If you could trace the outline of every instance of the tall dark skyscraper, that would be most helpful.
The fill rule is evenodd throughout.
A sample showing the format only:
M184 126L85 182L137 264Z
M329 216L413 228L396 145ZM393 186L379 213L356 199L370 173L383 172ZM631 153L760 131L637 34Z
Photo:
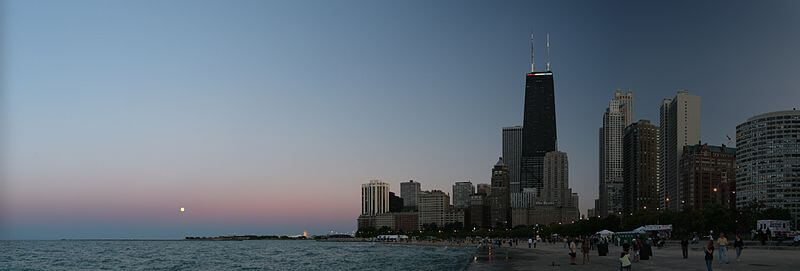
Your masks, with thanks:
M553 74L550 70L549 59L549 37L548 39L548 60L545 72L535 72L535 65L533 59L533 42L531 38L531 72L526 74L522 139L522 145L520 183L522 188L536 188L541 189L543 185L543 171L544 157L547 152L556 151L556 128Z

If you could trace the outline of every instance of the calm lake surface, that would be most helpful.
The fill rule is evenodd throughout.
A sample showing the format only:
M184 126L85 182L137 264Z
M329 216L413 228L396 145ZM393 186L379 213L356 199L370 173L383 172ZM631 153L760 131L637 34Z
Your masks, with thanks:
M252 241L69 241L0 241L0 270L461 270L465 269L475 249L471 248L373 244L369 243L341 243L333 242L264 240Z

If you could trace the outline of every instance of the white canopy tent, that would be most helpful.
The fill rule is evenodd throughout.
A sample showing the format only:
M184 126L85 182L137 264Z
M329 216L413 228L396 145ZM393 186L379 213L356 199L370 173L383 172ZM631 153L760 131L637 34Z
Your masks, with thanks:
M596 234L604 237L609 236L613 234L614 234L614 232L607 230L600 230L602 231L598 231Z

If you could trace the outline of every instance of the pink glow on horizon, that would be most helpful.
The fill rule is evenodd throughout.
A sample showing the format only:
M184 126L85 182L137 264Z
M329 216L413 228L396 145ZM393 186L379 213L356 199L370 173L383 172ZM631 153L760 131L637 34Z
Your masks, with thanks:
M7 215L14 221L29 223L51 223L103 221L125 223L171 224L186 221L193 223L232 223L266 225L277 224L317 224L329 221L355 220L359 213L359 198L357 189L348 193L328 193L329 190L311 191L300 193L290 193L288 187L279 190L280 186L262 184L240 185L226 188L222 185L184 185L195 189L176 189L177 185L165 185L162 189L154 190L145 189L140 185L130 183L98 184L88 189L78 189L65 183L55 185L49 189L42 189L34 184L18 184L13 187L14 193L9 193ZM186 212L182 215L177 211L181 207L186 207Z

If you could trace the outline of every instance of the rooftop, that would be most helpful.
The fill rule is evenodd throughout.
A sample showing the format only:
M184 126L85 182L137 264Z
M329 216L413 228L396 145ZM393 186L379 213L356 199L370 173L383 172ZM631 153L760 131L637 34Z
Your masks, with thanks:
M773 112L765 113L751 117L751 118L747 119L748 122L753 120L770 117L779 116L784 116L789 115L796 116L800 116L800 111L799 111L795 109L791 110L777 111Z

